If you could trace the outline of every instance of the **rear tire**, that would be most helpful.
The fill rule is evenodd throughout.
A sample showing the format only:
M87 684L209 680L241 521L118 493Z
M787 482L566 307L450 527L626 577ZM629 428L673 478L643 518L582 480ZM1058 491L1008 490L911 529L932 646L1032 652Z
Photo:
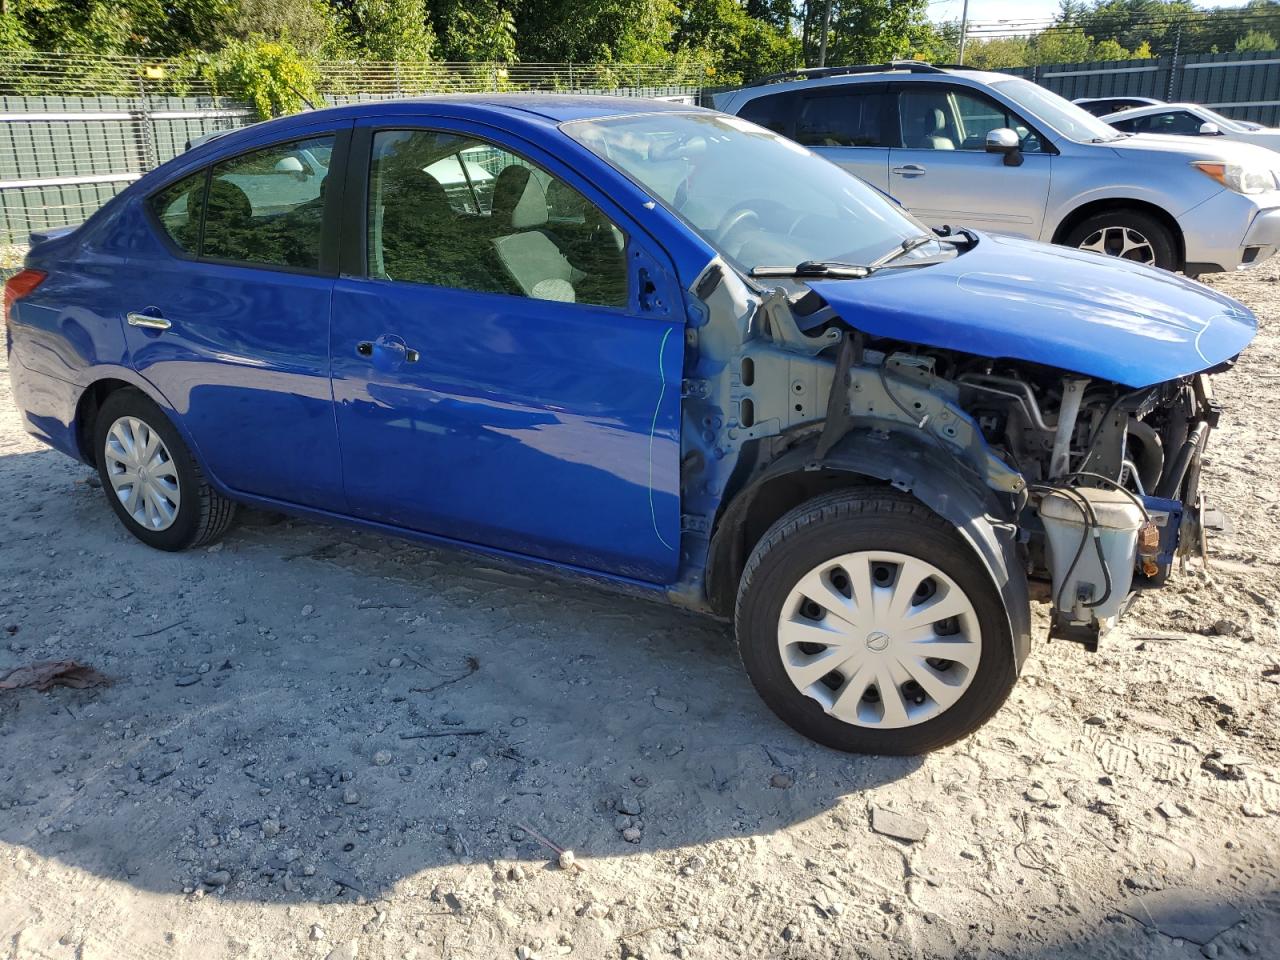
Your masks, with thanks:
M1154 216L1139 210L1121 207L1091 215L1075 226L1062 240L1064 245L1120 257L1173 271L1179 268L1176 240L1168 228Z
M108 500L125 528L146 545L173 552L210 543L224 534L234 518L235 504L212 488L184 440L157 404L135 389L123 389L110 394L99 409L94 425L94 451L102 486Z
M865 489L828 494L804 503L776 521L753 550L740 583L735 619L740 654L753 684L768 706L786 723L805 736L834 749L857 753L911 755L935 750L971 734L1001 707L1017 678L1008 618L1000 595L974 551L951 525L909 496L894 491Z

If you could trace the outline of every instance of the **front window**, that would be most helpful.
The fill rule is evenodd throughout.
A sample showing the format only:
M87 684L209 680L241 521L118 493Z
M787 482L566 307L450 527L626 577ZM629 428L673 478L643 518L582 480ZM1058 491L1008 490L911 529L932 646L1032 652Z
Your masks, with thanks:
M375 134L369 184L368 235L368 271L373 277L473 291L608 306L625 306L627 298L626 236L603 212L569 184L519 156L490 143L443 131L395 130Z
M992 88L1002 94L1031 116L1070 140L1083 143L1094 142L1105 142L1119 138L1120 134L1108 124L1090 114L1078 106L1034 83L1020 78L993 82Z
M1012 129L1019 137L1021 150L1025 153L1037 153L1043 150L1039 135L1018 116L991 98L966 89L933 85L914 85L900 94L900 117L903 147L919 149L985 151L987 134L996 129Z
M663 112L566 123L561 129L632 179L684 219L692 229L742 269L815 260L868 263L907 240L930 231L872 187L800 145L741 118L710 113Z

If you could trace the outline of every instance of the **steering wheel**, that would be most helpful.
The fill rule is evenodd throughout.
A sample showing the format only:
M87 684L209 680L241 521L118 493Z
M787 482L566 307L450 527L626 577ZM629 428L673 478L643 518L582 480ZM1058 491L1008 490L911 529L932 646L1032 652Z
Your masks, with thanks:
M752 221L759 222L760 216L755 207L757 201L742 201L731 207L723 216L715 229L714 234L721 242L725 242L733 232L745 224Z

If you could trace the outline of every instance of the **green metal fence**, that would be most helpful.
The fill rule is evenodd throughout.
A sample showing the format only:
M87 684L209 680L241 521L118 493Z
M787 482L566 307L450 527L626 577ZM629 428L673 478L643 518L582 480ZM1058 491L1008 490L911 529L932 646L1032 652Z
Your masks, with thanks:
M1263 52L1206 54L1133 60L1051 65L1010 69L1005 72L1028 78L1069 99L1114 96L1144 96L1172 102L1191 102L1210 107L1230 117L1280 126L1280 51Z
M0 245L24 242L31 231L81 222L111 197L152 168L182 152L190 139L253 122L255 115L248 105L221 96L211 81L192 74L188 65L120 57L0 53ZM700 94L698 67L687 65L639 64L333 63L319 64L316 86L325 106L441 92L526 91L574 91L629 96L659 96L696 102Z

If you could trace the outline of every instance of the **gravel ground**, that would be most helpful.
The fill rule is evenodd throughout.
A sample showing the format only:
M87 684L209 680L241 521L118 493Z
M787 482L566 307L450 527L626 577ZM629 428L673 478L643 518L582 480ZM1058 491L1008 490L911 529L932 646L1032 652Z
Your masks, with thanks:
M1039 643L1006 709L972 739L920 760L848 757L810 745L777 722L750 690L725 627L678 611L357 532L247 510L221 545L177 556L147 550L122 531L88 470L22 434L0 369L0 672L35 659L73 658L110 676L108 688L0 693L0 958L508 958L512 957L1081 958L1280 957L1280 647L1276 646L1280 591L1280 447L1273 439L1280 398L1280 272L1268 269L1215 282L1259 311L1263 330L1236 370L1216 381L1226 412L1204 483L1233 516L1237 533L1216 539L1209 571L1195 564L1162 592L1147 596L1096 656L1068 643Z

